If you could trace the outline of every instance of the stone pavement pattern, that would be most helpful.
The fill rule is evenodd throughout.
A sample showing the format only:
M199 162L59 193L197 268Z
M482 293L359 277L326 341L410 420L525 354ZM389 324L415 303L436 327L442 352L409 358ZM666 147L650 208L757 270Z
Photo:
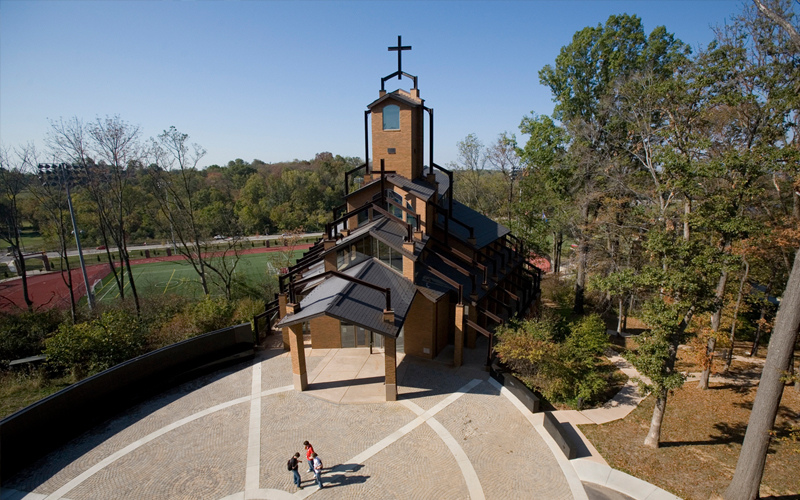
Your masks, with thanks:
M157 498L171 499L332 498L464 499L527 498L558 499L586 498L567 461L553 453L552 445L485 372L472 366L457 369L435 362L410 361L398 388L400 399L397 403L338 404L293 390L289 355L276 349L259 353L254 361L228 368L181 385L139 405L59 449L3 486L2 498L58 499ZM296 489L284 464L309 439L325 464L324 489L319 490L302 464L303 490ZM307 357L309 371L313 371L323 358ZM481 352L477 352L472 364L480 364Z

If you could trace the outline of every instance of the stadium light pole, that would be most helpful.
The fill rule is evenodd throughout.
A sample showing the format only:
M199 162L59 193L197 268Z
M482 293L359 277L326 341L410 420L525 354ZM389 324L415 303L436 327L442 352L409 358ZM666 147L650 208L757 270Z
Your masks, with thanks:
M39 178L43 185L64 185L67 196L67 201L77 247L80 265L86 289L88 306L90 311L94 309L95 301L88 279L80 241L79 232L76 221L71 196L70 185L75 179L72 173L80 169L78 165L62 164L38 164Z

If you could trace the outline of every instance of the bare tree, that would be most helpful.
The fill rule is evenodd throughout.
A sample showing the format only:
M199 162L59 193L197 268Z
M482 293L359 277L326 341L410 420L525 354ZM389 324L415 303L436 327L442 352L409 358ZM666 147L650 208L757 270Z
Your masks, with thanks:
M66 121L62 119L50 122L51 128L46 139L47 144L54 159L80 166L84 173L89 169L93 169L95 163L93 157L91 138L89 131L91 127L75 117ZM114 279L122 299L125 297L125 286L124 273L117 271L111 251L112 241L109 229L109 225L101 220L97 227L105 251L110 272ZM99 175L106 173L96 170L92 173L96 176L87 187L91 198L98 207L98 217L102 219L103 215L110 213L109 203Z
M39 225L44 233L48 233L57 241L61 275L62 280L69 290L71 316L73 323L77 322L77 309L73 291L74 287L68 253L68 247L70 239L70 217L65 186L61 183L44 183L40 185L33 183L29 188L40 209Z
M98 214L102 224L107 230L119 252L120 259L126 270L137 313L140 314L140 303L131 266L127 243L126 214L131 205L127 203L130 172L140 161L143 155L139 139L140 128L121 120L119 116L99 118L89 128L89 134L91 138L96 160L100 162L91 169L94 173L100 171L106 175L92 175L91 190L98 207Z
M159 205L161 213L168 222L173 235L177 250L190 264L198 275L204 294L209 295L207 271L207 263L203 256L205 245L195 206L195 195L201 181L197 167L206 152L200 145L188 143L189 135L179 132L173 125L152 141L152 153L155 164L148 170L154 185L154 193Z
M7 149L0 147L0 238L10 246L18 273L22 280L23 298L26 307L29 311L33 311L33 303L29 296L26 267L20 237L23 221L19 203L21 194L26 190L28 181L26 172L35 160L35 149L30 145L17 150L13 154Z
M512 215L511 215L514 198L514 187L516 178L520 168L521 160L517 152L517 144L515 136L504 132L498 138L489 148L487 154L487 161L493 168L501 172L508 187L507 191L508 195L506 202L506 216L508 221L511 221Z
M449 165L458 171L459 190L454 191L464 204L486 215L489 211L485 193L482 189L487 158L484 146L475 134L470 134L457 143L458 153L458 161Z

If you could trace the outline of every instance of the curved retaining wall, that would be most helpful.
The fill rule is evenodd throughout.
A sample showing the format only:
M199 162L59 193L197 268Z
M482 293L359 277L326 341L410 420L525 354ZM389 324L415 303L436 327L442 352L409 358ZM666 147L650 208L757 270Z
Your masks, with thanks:
M132 359L74 384L7 417L0 421L0 478L4 480L46 453L127 407L168 387L179 379L187 377L206 367L254 354L254 339L250 322L197 336Z

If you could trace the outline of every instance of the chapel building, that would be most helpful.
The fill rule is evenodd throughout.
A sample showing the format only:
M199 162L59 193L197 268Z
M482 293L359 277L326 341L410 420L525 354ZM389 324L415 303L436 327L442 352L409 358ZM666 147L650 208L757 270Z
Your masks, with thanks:
M431 359L453 344L453 365L461 366L464 348L475 348L477 335L489 337L487 365L491 358L493 328L515 314L527 312L538 301L541 272L528 261L520 240L511 234L510 230L455 200L453 173L433 162L433 111L420 96L417 77L402 71L401 54L406 49L398 36L398 46L388 48L398 52L398 71L381 79L381 91L365 112L365 163L345 174L343 205L336 210L321 239L280 278L279 311L285 346L291 350L295 390L303 391L308 386L302 333L310 333L312 349L371 347L384 351L386 401L396 400L397 353ZM414 84L410 90L385 91L385 83L396 76L409 78ZM428 165L424 163L425 115L428 119Z

